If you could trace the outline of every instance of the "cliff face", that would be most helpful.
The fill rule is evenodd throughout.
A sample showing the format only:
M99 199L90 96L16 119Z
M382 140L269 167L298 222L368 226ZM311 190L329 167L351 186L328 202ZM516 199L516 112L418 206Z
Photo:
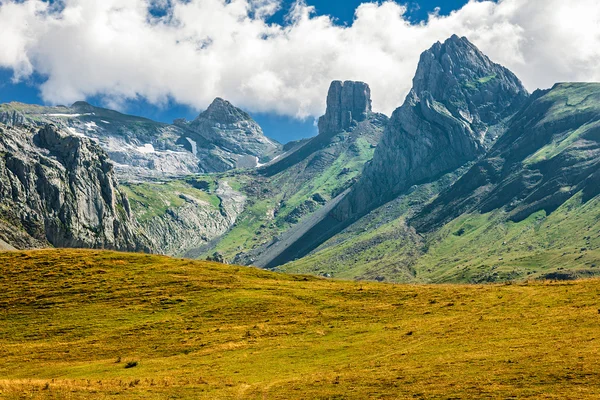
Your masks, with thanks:
M330 213L302 235L298 237L266 266L273 267L303 256L369 212L407 192L415 185L432 182L482 156L490 146L505 130L505 124L526 102L529 95L517 77L507 69L491 61L465 38L453 36L443 43L438 43L422 54L413 82L413 87L402 106L395 110L387 125L371 161L367 163L358 181ZM343 86L335 85L330 91L333 106L331 111L320 123L323 127L347 125L348 115L361 114L362 107L355 108L345 101Z
M325 115L321 116L318 123L319 133L316 137L310 139L294 150L282 156L276 161L260 169L261 174L267 176L273 176L320 155L329 148L338 154L326 158L333 160L338 157L340 152L345 152L347 149L336 149L342 141L349 146L356 142L358 137L362 137L373 143L373 148L380 139L383 127L388 121L388 117L382 114L372 112L371 105L371 92L368 84L362 82L348 81L333 81L330 86L327 97L327 107Z
M529 103L513 119L507 131L487 154L450 188L412 219L411 223L420 231L431 231L464 213L475 212L485 213L502 208L512 221L518 222L543 209L548 215L577 193L581 192L584 203L600 193L600 83L565 83L555 85L550 91L538 91L533 94Z
M40 127L52 123L71 134L96 140L115 164L115 171L122 180L146 180L150 178L178 177L196 173L206 173L221 172L238 167L255 167L279 154L281 145L265 137L261 129L248 114L222 99L216 99L211 106L194 121L177 120L172 124L166 124L91 105L85 102L77 102L69 107L61 106L49 107L16 103L0 104L0 122L8 126L17 126L25 123Z
M431 181L481 156L504 130L503 122L516 113L528 99L528 93L514 74L505 68L491 61L465 38L453 36L444 43L438 43L422 54L413 83L413 87L402 106L394 112L371 163L367 165L361 179L347 198L335 212L337 219L344 219L363 214L407 191L413 185Z
M318 127L320 134L335 133L348 130L358 122L362 122L368 118L372 111L371 104L371 94L369 86L365 83L361 82L348 81L344 82L338 81L334 81L330 86L327 98L327 105L326 114L319 119Z
M11 127L0 124L0 239L17 248L42 247L49 244L58 247L104 248L131 251L148 250L145 240L137 231L130 213L128 200L119 190L111 162L99 146L89 139L68 134L51 125L39 129L25 126Z

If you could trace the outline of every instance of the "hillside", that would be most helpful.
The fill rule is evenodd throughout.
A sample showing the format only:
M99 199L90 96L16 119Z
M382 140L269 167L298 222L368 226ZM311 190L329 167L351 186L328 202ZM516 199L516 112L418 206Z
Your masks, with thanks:
M413 198L425 190L423 186L372 213L304 258L281 267L282 271L323 274L352 279L379 279L404 282L491 282L532 277L552 277L566 279L598 275L600 237L598 183L600 137L598 137L600 85L592 83L558 84L549 91L538 91L508 125L507 131L488 152L454 183L436 192L429 191L430 202L420 206ZM362 229L369 221L376 221L379 214L384 214L389 218L382 224ZM412 202L413 206L405 207L394 215L395 203Z
M328 92L326 114L320 118L318 136L290 148L285 154L256 171L237 171L225 173L218 177L219 181L226 180L247 197L246 206L229 230L206 246L186 252L186 256L204 258L218 251L228 260L239 264L265 266L278 250L278 246L285 242L287 235L293 235L305 225L309 225L334 204L337 198L356 182L365 164L371 159L388 119L385 115L372 112L369 86L365 83L349 81L343 82L333 81Z
M274 274L257 269L145 255L95 251L48 250L44 251L0 253L0 398L120 398L137 399L188 398L267 398L272 399L317 398L363 399L368 398L598 398L600 390L594 383L600 378L600 356L597 350L599 280L553 283L543 282L478 286L440 285L436 286L341 282L312 277Z

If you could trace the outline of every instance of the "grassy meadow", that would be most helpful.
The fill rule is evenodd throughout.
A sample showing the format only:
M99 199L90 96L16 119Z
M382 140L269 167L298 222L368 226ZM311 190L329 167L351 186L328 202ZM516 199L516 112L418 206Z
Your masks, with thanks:
M595 399L600 397L600 280L557 282L527 282L497 285L399 285L328 280L310 276L276 274L257 269L147 255L85 250L46 250L0 253L0 399L109 399L116 398L139 399L425 399L500 398Z

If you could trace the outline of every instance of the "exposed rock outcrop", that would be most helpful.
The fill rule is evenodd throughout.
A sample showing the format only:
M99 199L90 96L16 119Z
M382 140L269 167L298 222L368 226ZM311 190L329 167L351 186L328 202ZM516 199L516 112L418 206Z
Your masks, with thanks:
M171 125L102 108L80 101L68 107L62 106L48 107L18 103L0 104L0 123L10 126L17 126L26 123L40 127L52 123L74 135L90 138L97 141L115 163L115 171L121 179L130 180L175 176L183 176L195 173L206 173L221 172L239 167L255 167L280 153L281 146L265 137L260 128L247 113L218 98L197 120L189 123L180 118Z
M303 162L327 147L335 144L339 139L339 135L345 132L349 132L350 142L354 142L358 136L376 138L373 145L378 142L381 135L381 130L388 121L388 117L379 113L373 113L371 107L371 92L368 84L362 82L346 81L333 81L330 86L327 97L327 106L326 113L319 120L319 135L307 141L300 147L261 169L260 173L267 176L272 176Z
M503 131L502 122L516 113L528 99L528 93L516 76L504 67L494 63L465 38L453 36L444 43L438 43L422 54L413 83L413 87L404 104L394 112L371 163L366 167L362 178L347 198L336 211L336 217L341 220L361 215L396 197L414 185L430 181L475 159L485 153L488 144L494 141Z
M372 111L371 104L371 94L369 86L365 83L361 82L345 81L346 82L334 81L330 86L327 98L327 105L326 114L319 119L318 127L320 134L335 133L350 129L353 124L366 120Z
M0 124L0 239L17 248L43 247L48 244L58 247L73 247L102 248L135 251L149 250L144 236L139 233L130 213L127 197L119 191L112 164L99 146L89 139L68 134L51 125L38 129L30 127L9 127Z
M529 103L513 119L507 131L482 160L477 163L457 182L410 221L420 231L431 231L465 212L480 212L485 213L502 208L512 221L521 221L537 211L544 210L548 215L578 192L582 192L584 202L600 194L600 84L594 83L556 84L550 91L537 91L532 95Z
M7 110L5 111L0 111L0 123L6 125L10 127L21 125L25 123L26 119L24 115L19 112L15 110Z
M216 193L221 202L220 207L216 209L206 202L189 195L183 194L178 195L186 202L183 206L170 208L162 215L153 218L143 225L144 229L151 241L154 248L161 253L169 255L182 256L193 258L197 257L200 249L213 239L223 234L235 223L238 216L244 209L246 197L232 189L226 181L220 181Z

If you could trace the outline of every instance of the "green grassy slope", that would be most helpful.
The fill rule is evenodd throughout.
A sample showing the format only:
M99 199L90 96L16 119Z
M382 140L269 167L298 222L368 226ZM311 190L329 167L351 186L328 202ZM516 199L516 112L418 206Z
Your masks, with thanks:
M145 255L92 251L53 250L49 251L0 253L0 397L9 399L30 398L224 399L365 398L595 398L599 397L600 355L597 351L600 281L476 286L442 285L397 285L334 281L302 276L281 275L250 268Z
M395 282L417 282L434 283L453 282L474 283L547 278L560 279L572 279L600 275L600 198L595 198L587 202L582 202L582 194L578 193L548 216L543 210L518 223L507 220L507 214L500 210L484 214L465 214L447 224L435 233L425 236L419 235L407 225L405 219L401 217L373 230L355 235L297 261L281 266L277 270L292 273L330 274L335 277L347 279L378 279Z
M598 251L600 227L597 223L600 215L600 162L600 84L557 84L552 90L536 92L529 103L510 123L507 131L488 153L447 189L435 192L429 191L430 197L424 197L426 205L421 209L412 206L408 213L396 215L387 225L369 226L369 221L378 215L374 212L355 225L366 229L349 229L309 256L280 267L282 271L333 275L338 277L409 282L492 282L516 279L553 277L567 279L577 277L599 275L600 255ZM394 201L378 211L388 213Z
M229 232L207 249L201 256L203 258L215 252L221 253L227 260L250 264L253 258L253 251L266 244L321 207L323 203L332 199L352 185L362 171L364 164L373 157L374 148L383 130L382 126L362 122L353 132L342 132L332 138L329 145L311 154L301 161L270 177L265 177L250 171L237 173L237 179L240 184L240 190L248 196L248 205ZM235 258L240 253L245 253L242 257Z
M212 208L219 209L220 199L214 193L216 187L215 178L211 176L199 176L192 179L171 180L163 182L153 182L123 183L121 186L128 197L137 220L142 224L157 216L162 216L168 209L180 207L185 204L185 200L181 198L181 194L188 195L205 202L209 204ZM203 182L207 184L206 189L200 189L194 186L194 182Z

